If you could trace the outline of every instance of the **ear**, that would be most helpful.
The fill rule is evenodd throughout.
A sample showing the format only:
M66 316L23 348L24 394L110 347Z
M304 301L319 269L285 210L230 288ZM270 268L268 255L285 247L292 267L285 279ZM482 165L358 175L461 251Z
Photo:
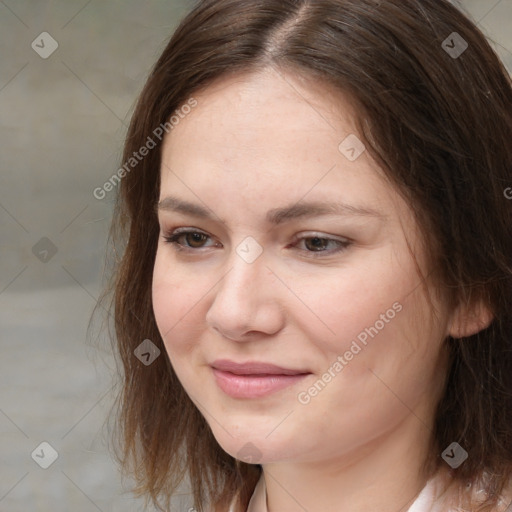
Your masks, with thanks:
M468 337L475 334L488 327L494 318L492 311L486 306L481 299L472 305L462 304L458 305L452 314L447 334L453 338L457 338Z

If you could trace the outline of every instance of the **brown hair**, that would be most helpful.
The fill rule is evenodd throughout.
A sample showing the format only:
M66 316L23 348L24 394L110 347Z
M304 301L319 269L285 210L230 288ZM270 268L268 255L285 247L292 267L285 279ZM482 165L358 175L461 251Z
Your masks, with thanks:
M436 415L431 464L441 466L440 452L455 440L469 452L469 457L453 474L458 481L475 481L484 470L489 474L487 503L480 510L488 510L511 476L512 452L512 203L503 192L512 185L512 91L509 75L482 33L454 6L443 0L207 0L199 2L180 24L150 74L139 99L126 138L123 161L127 161L170 116L196 92L228 74L256 71L270 65L332 85L355 101L361 138L388 178L407 200L421 229L437 284L453 306L482 300L495 316L489 327L467 338L446 338L451 360L445 387ZM209 502L225 508L239 490L239 510L245 510L262 468L236 460L220 448L204 418L184 391L170 364L152 311L152 274L159 233L155 204L159 198L160 142L120 181L110 234L116 254L115 266L100 301L114 292L110 307L114 306L115 344L124 370L118 417L119 460L127 472L136 476L136 494L150 496L156 506L164 498L163 511L184 477L190 478L196 509L202 512ZM163 353L148 367L140 363L133 351L145 339L151 339ZM469 45L461 55L450 54L456 32ZM117 259L117 243L123 243L123 258Z

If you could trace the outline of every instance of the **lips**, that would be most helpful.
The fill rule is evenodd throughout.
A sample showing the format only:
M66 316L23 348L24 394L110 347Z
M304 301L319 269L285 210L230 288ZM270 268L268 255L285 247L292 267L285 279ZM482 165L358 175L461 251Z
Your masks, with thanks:
M271 363L251 361L243 363L237 363L233 361L223 359L214 361L211 365L213 368L224 372L228 372L237 375L251 375L255 376L274 375L299 375L312 373L304 369L290 369L275 365Z
M223 392L233 398L240 399L253 399L262 398L299 383L303 379L312 373L306 370L286 368L269 363L257 362L236 363L228 360L218 360L211 364L216 383Z

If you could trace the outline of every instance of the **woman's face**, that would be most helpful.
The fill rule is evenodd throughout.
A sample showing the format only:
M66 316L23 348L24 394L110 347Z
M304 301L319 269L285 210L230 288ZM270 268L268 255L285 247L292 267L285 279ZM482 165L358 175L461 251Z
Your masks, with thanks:
M406 204L389 184L356 137L350 101L320 84L306 86L296 76L269 70L263 73L223 79L194 96L198 105L174 127L163 143L159 219L161 229L153 277L153 305L157 324L173 367L183 387L204 416L221 447L232 456L252 462L350 460L384 438L424 447L429 434L434 407L444 381L444 352L439 349L450 325L443 304L434 301L439 314L435 321L430 318L428 303L405 238L409 238L426 275L426 262L419 248L419 231ZM303 374L295 377L237 377L211 368L221 359L238 363L255 362L271 364ZM178 228L196 232L166 241ZM190 209L175 207L186 202Z

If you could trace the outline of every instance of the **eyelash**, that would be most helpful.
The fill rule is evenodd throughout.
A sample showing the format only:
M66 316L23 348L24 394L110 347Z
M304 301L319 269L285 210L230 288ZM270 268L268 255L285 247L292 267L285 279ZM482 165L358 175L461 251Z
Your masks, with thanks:
M179 228L163 236L165 243L172 244L177 251L190 252L196 252L204 247L194 248L184 246L178 242L179 238L188 234L199 234L205 237L210 238L206 233L193 229L183 228ZM298 238L293 242L296 243L305 240L313 240L311 239L325 240L329 242L334 242L339 244L338 248L331 250L311 251L305 250L309 255L306 257L319 258L326 253L330 255L344 251L353 243L348 240L339 240L327 237L315 236L306 237Z

